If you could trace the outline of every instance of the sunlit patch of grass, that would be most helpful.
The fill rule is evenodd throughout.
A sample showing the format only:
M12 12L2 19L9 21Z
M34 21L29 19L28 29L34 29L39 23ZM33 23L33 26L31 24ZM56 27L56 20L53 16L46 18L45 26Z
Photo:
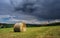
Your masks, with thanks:
M60 38L60 28L56 27L58 28L52 28L48 31L46 33L44 37L45 38Z

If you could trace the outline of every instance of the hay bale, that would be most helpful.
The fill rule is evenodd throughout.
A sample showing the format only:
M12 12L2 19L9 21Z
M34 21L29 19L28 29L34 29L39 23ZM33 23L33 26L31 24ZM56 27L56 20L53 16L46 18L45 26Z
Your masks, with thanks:
M22 23L16 23L14 26L14 32L22 32L26 31L26 25L23 21Z

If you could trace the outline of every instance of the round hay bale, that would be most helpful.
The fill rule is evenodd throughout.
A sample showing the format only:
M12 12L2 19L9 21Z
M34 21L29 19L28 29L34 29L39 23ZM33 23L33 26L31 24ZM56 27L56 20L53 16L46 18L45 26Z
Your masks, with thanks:
M16 23L14 26L14 32L22 32L26 31L26 25L23 21L22 23Z

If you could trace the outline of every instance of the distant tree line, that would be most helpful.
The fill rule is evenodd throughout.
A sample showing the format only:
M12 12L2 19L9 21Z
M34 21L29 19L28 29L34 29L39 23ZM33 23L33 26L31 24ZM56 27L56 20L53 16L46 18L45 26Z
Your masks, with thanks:
M60 22L56 22L56 23L44 24L26 24L27 27L36 27L47 26L55 26L60 25ZM10 28L14 26L14 24L12 24L0 23L0 28Z

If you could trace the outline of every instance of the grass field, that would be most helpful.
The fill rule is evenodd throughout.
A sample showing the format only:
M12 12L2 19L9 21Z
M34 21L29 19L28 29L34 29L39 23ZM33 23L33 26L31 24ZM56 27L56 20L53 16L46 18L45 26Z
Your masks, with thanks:
M0 38L60 38L60 26L48 26L44 27L27 27L27 31L25 32L13 32L13 28L0 28Z

